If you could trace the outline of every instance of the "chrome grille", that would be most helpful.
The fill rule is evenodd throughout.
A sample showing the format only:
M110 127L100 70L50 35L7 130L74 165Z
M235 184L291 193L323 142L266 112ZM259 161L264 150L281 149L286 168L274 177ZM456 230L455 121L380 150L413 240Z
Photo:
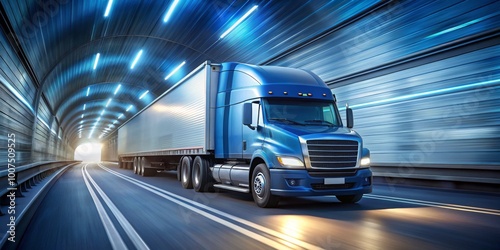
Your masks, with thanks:
M344 168L355 167L357 162L358 150L359 146L357 141L347 140L308 140L307 145L311 167L314 168Z

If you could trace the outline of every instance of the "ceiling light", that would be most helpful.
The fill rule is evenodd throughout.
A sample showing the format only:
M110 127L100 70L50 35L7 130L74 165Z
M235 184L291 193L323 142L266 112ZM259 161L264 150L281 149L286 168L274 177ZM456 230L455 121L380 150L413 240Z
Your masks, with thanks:
M164 23L168 22L168 21L174 10L179 1L180 0L174 0L174 1L169 8L165 16L163 21Z
M94 64L93 69L95 70L97 66L99 60L100 54L101 53L97 53L96 55Z
M233 30L242 22L253 12L258 8L258 5L254 5L250 10L235 23L219 37L222 39L223 38Z
M109 0L105 11L104 17L107 17L109 14L113 1L114 0Z
M133 69L140 58L142 54L143 50L140 50L136 56L130 68Z
M87 91L86 96L89 96L90 87L88 87Z
M185 61L184 61L174 69L170 74L165 77L165 80L169 79L172 75L176 73L185 63Z
M139 98L140 99L141 99L150 91L148 90L144 92Z
M83 110L87 109L86 108L86 104L83 105Z
M107 102L105 106L105 107L109 107L108 106L110 103L112 99L110 98Z
M119 84L115 90L114 93L115 96L116 94L119 90L121 88L121 84Z
M134 105L130 105L126 110L128 112L133 106Z
M83 115L82 113L81 118L84 118L84 114Z
M123 114L120 114L118 117L119 120L122 116L123 118Z
M103 109L101 113L101 116L104 114L105 110Z

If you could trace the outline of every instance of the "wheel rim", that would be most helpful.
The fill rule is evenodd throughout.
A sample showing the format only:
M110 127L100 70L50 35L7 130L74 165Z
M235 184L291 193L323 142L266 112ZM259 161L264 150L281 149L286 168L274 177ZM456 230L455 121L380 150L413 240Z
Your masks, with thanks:
M256 196L262 197L264 193L266 183L265 176L264 177L263 173L258 173L255 178L254 181L253 186L254 184L254 192L258 195Z
M182 170L182 180L183 182L187 182L188 178L189 178L188 174L188 170L186 166L183 163Z
M133 167L135 175L136 174L138 173L137 168L137 158L134 158Z

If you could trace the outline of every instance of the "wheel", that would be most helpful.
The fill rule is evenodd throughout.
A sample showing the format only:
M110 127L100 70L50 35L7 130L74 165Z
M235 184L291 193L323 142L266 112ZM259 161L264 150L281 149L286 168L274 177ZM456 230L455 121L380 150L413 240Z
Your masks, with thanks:
M142 157L140 158L139 159L139 163L140 161L139 166L140 166L139 170L139 174L142 176L144 176L145 163L145 159L146 158Z
M363 194L359 194L357 195L336 195L336 198L343 203L344 203L352 204L357 202L362 199Z
M277 207L279 201L279 197L271 194L270 182L271 180L269 170L265 164L261 163L261 164L257 165L252 174L251 189L252 195L254 200L256 204L260 207L266 208Z
M177 175L177 180L180 181L181 181L181 163L182 165L181 160L177 165L177 171L176 169ZM181 159L182 161L182 158Z
M139 168L138 157L135 157L133 163L133 170L134 174L139 174Z
M203 192L210 191L212 188L213 183L209 175L209 161L200 157L201 156L197 156L194 160L192 168L192 185L196 192Z
M141 176L146 176L144 177L151 176L152 176L156 174L156 169L152 168L151 166L151 162L146 157L142 157L141 160Z
M192 165L192 158L189 156L185 156L182 158L181 165L181 181L182 185L185 189L189 189L193 188L191 175Z

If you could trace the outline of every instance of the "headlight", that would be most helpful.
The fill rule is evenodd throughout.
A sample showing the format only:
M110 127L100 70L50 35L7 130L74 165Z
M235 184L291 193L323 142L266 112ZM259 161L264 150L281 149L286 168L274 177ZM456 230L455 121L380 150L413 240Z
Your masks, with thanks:
M360 164L362 167L366 167L370 166L370 157L363 157L360 162Z
M282 167L293 168L304 168L304 163L300 160L298 158L292 157L282 156L278 156L277 159L279 163L280 163Z

